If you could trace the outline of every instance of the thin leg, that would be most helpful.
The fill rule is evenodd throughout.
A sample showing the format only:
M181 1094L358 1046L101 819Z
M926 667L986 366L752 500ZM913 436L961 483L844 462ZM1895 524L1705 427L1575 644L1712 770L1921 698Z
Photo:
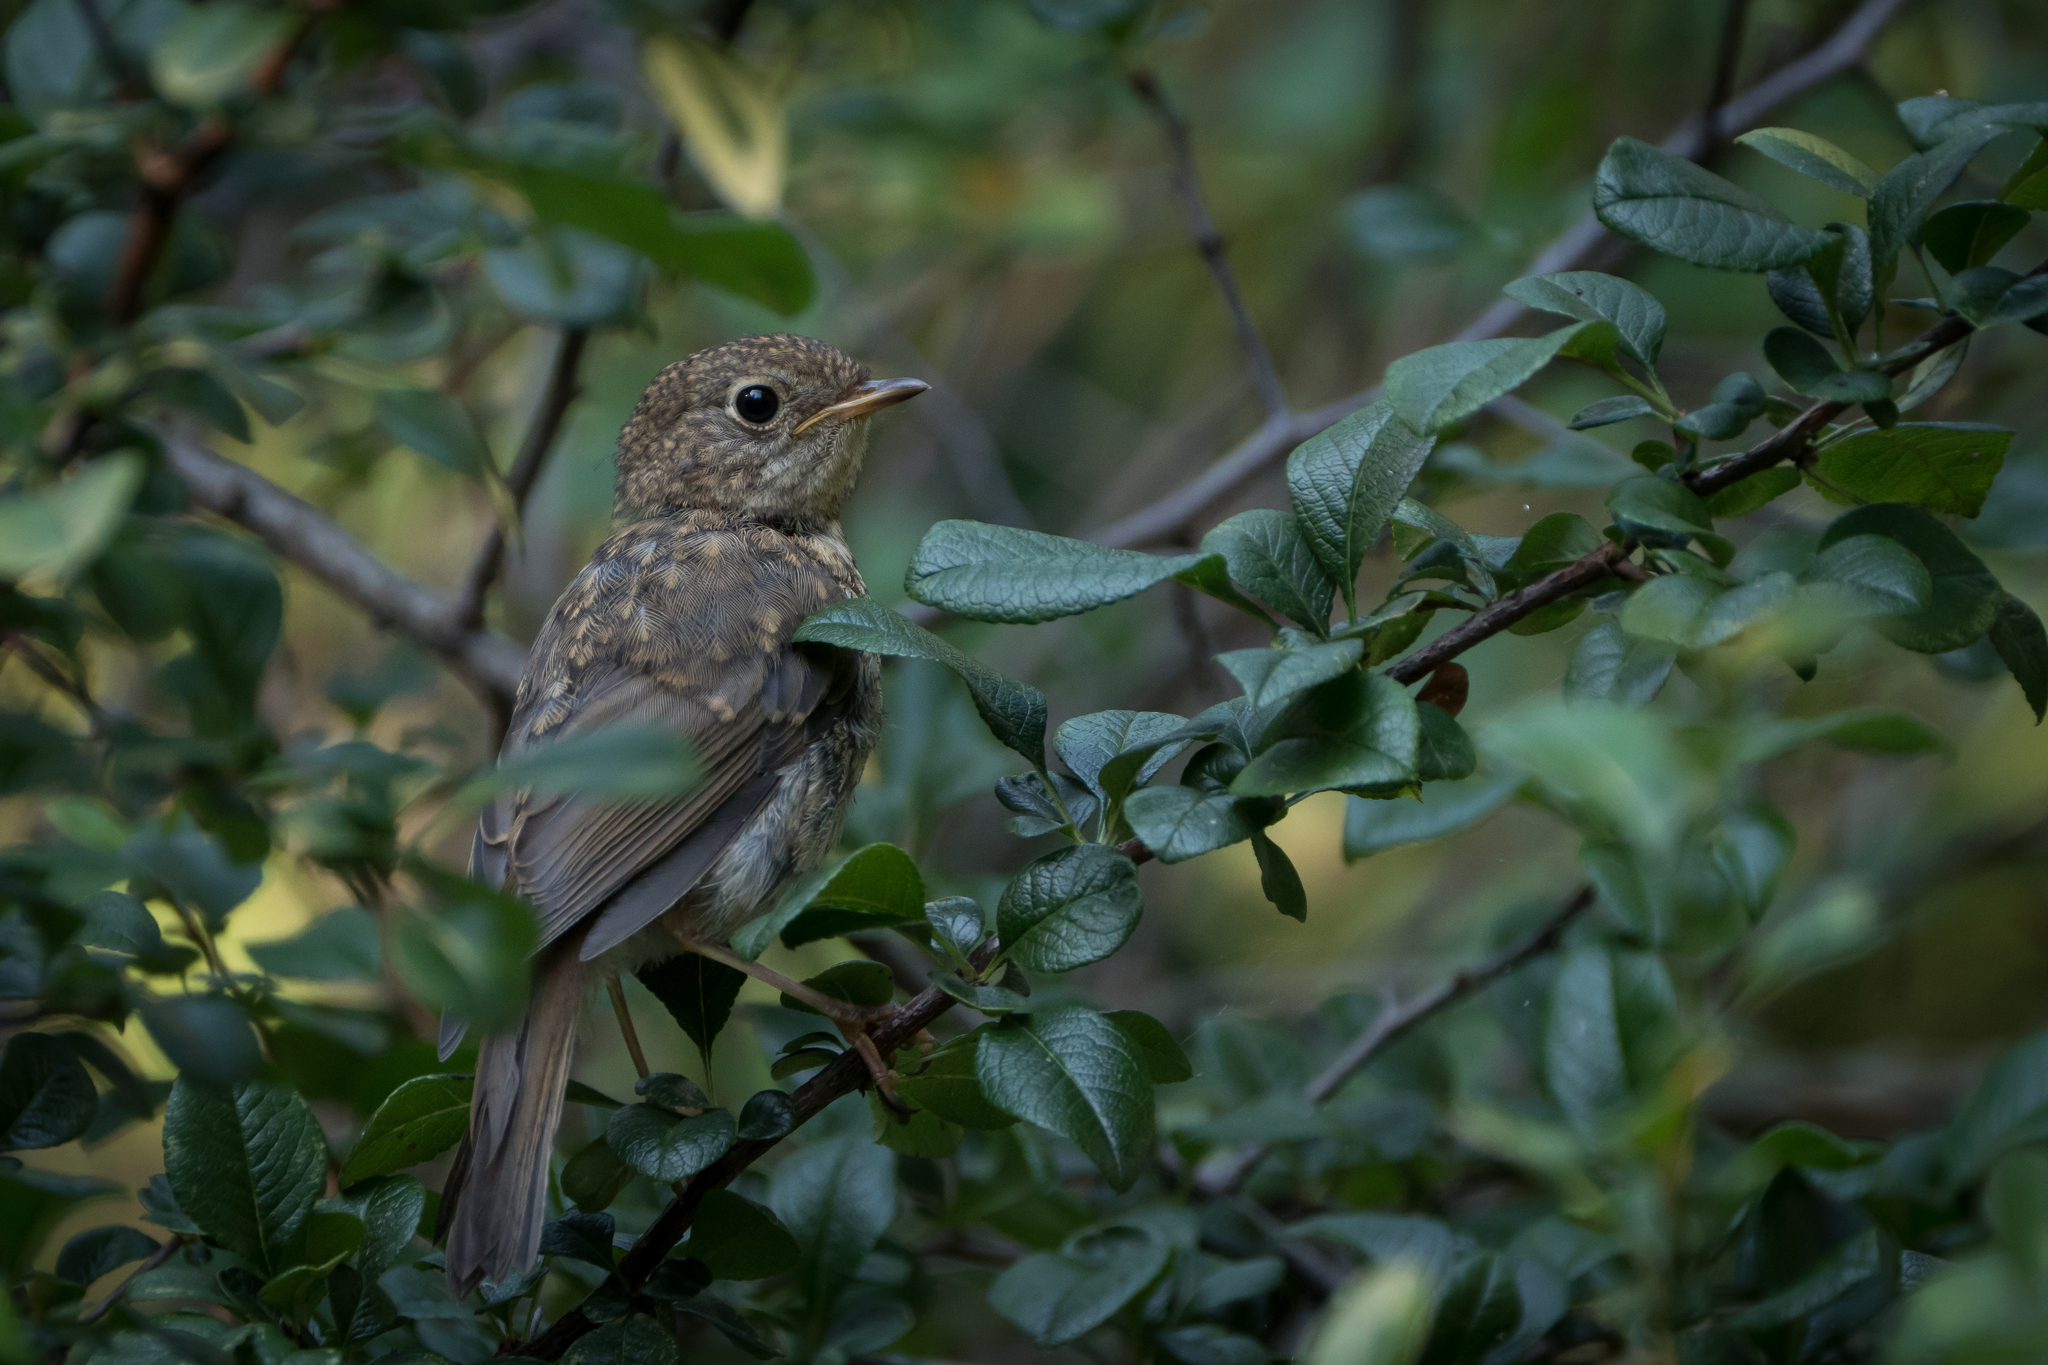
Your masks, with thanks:
M613 973L606 978L606 985L621 1032L639 1077L644 1079L651 1073L631 1018L627 1001L617 974Z

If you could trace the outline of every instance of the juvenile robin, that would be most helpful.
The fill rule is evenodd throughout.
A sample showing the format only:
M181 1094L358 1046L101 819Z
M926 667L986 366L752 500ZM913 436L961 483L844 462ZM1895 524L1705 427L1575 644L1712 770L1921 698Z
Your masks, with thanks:
M702 767L699 783L675 801L631 803L513 791L484 809L473 844L471 876L520 893L533 905L541 931L528 1010L519 1029L481 1041L469 1124L442 1197L447 1283L458 1299L485 1279L503 1283L535 1261L545 1215L549 1162L582 1005L592 984L685 947L773 979L722 946L737 927L771 906L785 884L818 866L831 849L882 718L877 661L868 654L791 641L799 623L831 602L866 592L837 520L862 466L868 415L926 390L918 379L871 380L867 369L833 347L799 335L749 337L694 354L660 372L644 393L617 444L614 531L556 602L530 653L501 757L622 722L667 726L688 740ZM463 1022L443 1020L442 1057L462 1039Z

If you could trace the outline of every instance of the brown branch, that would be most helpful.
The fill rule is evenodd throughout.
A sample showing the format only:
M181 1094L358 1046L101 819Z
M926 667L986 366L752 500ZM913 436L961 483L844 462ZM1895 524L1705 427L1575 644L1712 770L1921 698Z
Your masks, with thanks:
M1209 269L1231 315L1233 327L1269 421L1292 415L1272 357L1252 318L1227 255L1227 246L1207 207L1194 158L1188 126L1167 97L1153 71L1136 66L1127 72L1128 85L1159 119L1171 153L1174 186L1197 247Z
M577 373L589 338L589 327L580 325L564 327L540 405L521 448L504 480L513 512L521 515L570 407L581 392ZM502 568L506 539L504 522L495 517L457 599L456 615L460 625L472 630L481 627L488 593Z
M690 1179L622 1258L614 1274L631 1294L639 1291L690 1227L705 1193L726 1186L778 1144L779 1140L737 1140L717 1162ZM870 1083L869 1071L856 1050L850 1047L791 1095L795 1127L800 1126L837 1100ZM888 1058L907 1046L955 1003L936 987L927 987L870 1033L879 1054ZM557 1320L537 1339L509 1348L524 1356L553 1361L598 1325L578 1307ZM997 946L993 940L975 953L975 966L986 966Z
M1594 890L1586 885L1526 938L1469 969L1463 970L1399 1007L1385 1007L1366 1030L1304 1087L1303 1098L1311 1105L1323 1103L1372 1060L1425 1021L1555 947L1566 928L1594 904ZM1267 1153L1269 1144L1255 1143L1236 1150L1229 1160L1197 1177L1197 1189L1211 1197L1232 1193Z
M166 463L186 484L194 504L251 530L280 557L305 569L371 618L373 623L406 638L436 656L483 694L499 700L512 697L524 664L524 651L511 641L485 631L464 628L449 598L406 577L381 561L320 510L243 465L168 435L162 442Z
M1442 664L1504 630L1535 611L1594 584L1608 575L1629 576L1621 566L1634 545L1610 543L1488 605L1421 649L1384 669L1386 675L1406 685L1423 679ZM1754 474L1788 460L1803 466L1814 443L1830 422L1854 405L1839 402L1818 402L1804 410L1797 418L1746 452L1682 476L1683 485L1704 498ZM1961 317L1948 317L1879 367L1893 378L1969 335L1975 328ZM2048 273L2047 260L2029 274Z
M215 112L201 119L174 154L145 145L138 148L137 159L142 181L141 196L131 214L104 304L112 321L122 326L131 323L140 315L148 282L168 242L177 210L196 185L233 144L236 129L224 115ZM285 39L250 71L249 90L259 98L275 95L281 87L286 69L328 6L310 3Z
M1101 529L1087 538L1109 546L1130 547L1167 539L1250 478L1282 458L1296 446L1381 396L1383 387L1375 385L1308 413L1274 412L1253 432L1183 487ZM1828 39L1722 105L1714 130L1722 140L1757 124L1774 109L1815 86L1858 67L1875 35L1909 0L1867 0ZM1539 275L1582 267L1610 242L1610 235L1590 212L1531 261L1523 273ZM1522 303L1505 297L1498 299L1450 340L1478 340L1501 336L1528 311ZM1705 152L1709 141L1704 121L1694 116L1663 141L1662 150L1695 159Z

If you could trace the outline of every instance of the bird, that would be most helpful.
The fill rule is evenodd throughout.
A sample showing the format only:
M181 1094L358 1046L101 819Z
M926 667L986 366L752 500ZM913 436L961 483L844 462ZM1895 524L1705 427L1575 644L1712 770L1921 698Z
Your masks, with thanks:
M688 947L782 984L794 985L719 946L830 853L883 718L875 656L791 639L806 616L866 590L838 521L863 464L869 416L926 390L916 378L873 380L868 369L831 345L794 334L741 337L666 366L647 387L617 441L613 529L554 605L530 649L499 761L613 724L658 724L685 738L699 759L700 780L676 799L634 802L514 789L482 809L473 842L470 877L526 898L539 926L528 1007L518 1028L480 1041L469 1121L443 1192L437 1239L445 1236L447 1286L459 1301L484 1281L504 1286L535 1262L545 1217L549 1162L583 1003L593 984ZM439 1047L444 1061L464 1036L464 1021L444 1017Z

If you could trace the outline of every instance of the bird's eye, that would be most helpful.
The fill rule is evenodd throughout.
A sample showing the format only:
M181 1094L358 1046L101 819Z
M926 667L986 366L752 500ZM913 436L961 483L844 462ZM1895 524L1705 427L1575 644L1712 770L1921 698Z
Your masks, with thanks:
M733 399L734 410L741 419L755 425L765 425L774 418L780 407L780 399L774 390L768 386L755 384L741 389Z

